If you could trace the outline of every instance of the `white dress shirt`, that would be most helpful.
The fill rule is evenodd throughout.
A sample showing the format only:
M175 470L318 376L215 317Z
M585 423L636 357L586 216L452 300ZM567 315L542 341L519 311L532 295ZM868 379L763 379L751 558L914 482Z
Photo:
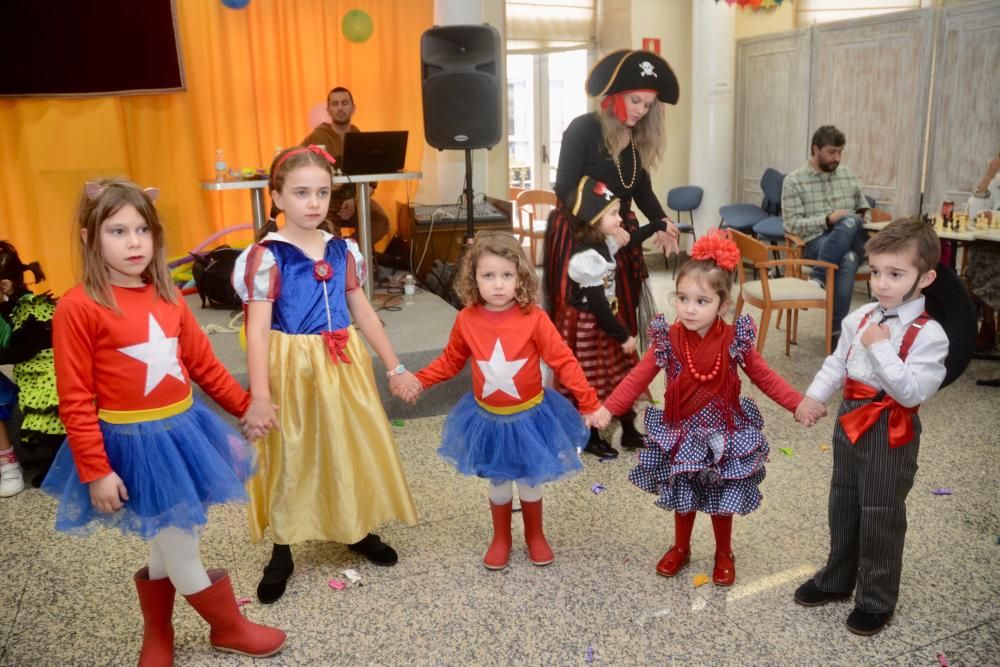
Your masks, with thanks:
M882 312L877 303L864 305L844 318L838 347L826 359L805 394L824 403L842 386L847 377L884 391L904 407L918 406L928 400L939 388L946 374L945 362L948 352L949 341L941 325L933 320L927 321L914 339L905 362L899 358L899 350L905 333L912 322L925 311L925 299L922 295L896 308ZM868 327L884 321L891 334L888 340L881 340L866 348L861 342L861 336ZM860 330L859 326L866 313L874 311Z

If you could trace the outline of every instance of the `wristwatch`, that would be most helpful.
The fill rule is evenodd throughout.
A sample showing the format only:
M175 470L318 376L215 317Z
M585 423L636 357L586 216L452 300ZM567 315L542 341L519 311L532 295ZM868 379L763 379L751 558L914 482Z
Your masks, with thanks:
M973 192L973 196L976 198L984 199L988 197L990 191L986 190L980 190L978 189Z
M392 378L391 377L404 374L407 370L404 365L401 363L394 368L390 370L386 371L387 378Z

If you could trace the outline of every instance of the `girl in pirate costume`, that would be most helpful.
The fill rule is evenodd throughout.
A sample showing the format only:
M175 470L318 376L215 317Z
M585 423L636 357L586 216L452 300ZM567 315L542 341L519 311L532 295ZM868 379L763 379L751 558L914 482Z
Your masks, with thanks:
M563 133L555 187L557 206L550 216L546 230L544 261L544 292L547 311L554 322L559 322L562 309L569 306L572 296L567 267L576 245L572 233L572 202L582 177L588 176L605 184L620 201L622 229L618 234L618 245L628 244L628 234L640 228L632 207L637 206L649 221L666 222L666 231L656 233L656 242L665 250L676 249L677 227L667 216L653 190L648 170L655 166L666 142L664 131L664 104L676 104L679 96L678 81L666 61L652 52L621 50L608 55L593 68L585 85L588 96L602 98L601 110L576 117ZM655 312L652 297L645 285L648 274L641 245L637 244L617 253L614 259L617 265L616 292L621 320L631 336L638 338L641 351L647 322ZM618 453L602 441L595 441L590 449L603 456L614 456ZM637 445L636 435L628 434L626 445ZM623 417L623 424L632 420Z
M391 566L397 562L397 553L370 531L392 519L415 525L416 514L374 378L371 360L352 323L352 319L384 363L393 393L420 387L418 381L402 366L362 288L366 266L356 242L337 238L322 229L330 201L333 158L318 146L290 148L276 155L270 169L271 198L285 219L280 232L264 228L264 236L241 255L234 268L232 284L247 306L247 353L252 401L247 416L251 424L278 426L257 442L260 469L250 482L250 539L259 543L270 526L273 549L256 594L264 604L279 600L294 569L290 545L308 540L339 541L377 565Z
M589 382L601 400L605 399L637 362L636 340L623 321L616 292L616 255L639 247L652 233L666 230L666 223L661 219L633 231L626 245L619 247L614 233L621 229L620 202L605 184L585 176L580 181L571 200L571 230L575 245L567 267L569 290L568 304L561 309L556 321L557 328L580 363ZM644 446L642 437L634 425L635 413L629 410L622 415L622 445L630 449ZM602 458L614 458L618 453L601 436L597 428L592 428L586 451Z
M764 465L769 449L759 409L751 399L740 396L739 367L771 399L793 413L802 396L770 368L755 348L756 328L750 316L742 315L729 325L721 317L730 303L732 276L741 255L727 233L715 231L699 239L691 249L691 259L680 268L676 279L677 321L671 325L659 314L650 325L650 348L636 367L614 391L594 419L626 411L661 369L665 374L664 410L648 407L645 417L647 448L641 452L629 479L640 488L658 496L656 505L675 512L675 543L656 565L658 575L674 577L690 560L690 540L697 511L710 514L716 542L714 584L729 587L736 579L731 540L733 514L747 515L758 507L762 498L758 487L765 477Z
M18 404L23 416L19 431L21 444L31 458L25 464L38 466L31 479L32 487L40 486L58 449L65 438L65 429L59 418L52 347L52 319L57 303L50 293L34 294L28 289L24 279L25 272L31 271L36 283L45 279L39 262L22 263L14 246L5 241L0 241L0 349L0 364L14 364L14 379L18 389ZM5 453L0 450L0 462L4 459ZM0 497L5 494L0 487Z

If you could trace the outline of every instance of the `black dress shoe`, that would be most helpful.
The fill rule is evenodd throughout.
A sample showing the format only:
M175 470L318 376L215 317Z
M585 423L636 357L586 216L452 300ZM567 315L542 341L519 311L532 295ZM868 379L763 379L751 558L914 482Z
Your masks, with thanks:
M272 604L282 597L286 589L287 582L294 570L294 564L292 560L290 546L286 545L274 544L271 559L264 569L262 578L257 589L257 597L263 604Z
M369 534L364 538L356 543L348 545L348 549L364 556L374 564L384 566L392 566L398 562L398 556L396 552L393 548L381 541L378 535Z
M294 570L294 566L292 563L284 564L277 564L269 563L264 569L264 573L257 589L257 596L261 603L268 604L272 604L282 597L286 589L287 582Z
M864 636L871 636L876 634L882 630L889 622L893 616L893 612L883 613L871 613L855 608L848 617L846 622L848 630L857 635Z
M637 431L623 431L621 441L621 446L627 449L632 450L646 447L644 437Z
M795 602L806 607L812 607L821 606L833 601L846 599L850 596L850 592L842 593L837 593L827 592L820 590L812 578L799 587L794 594Z
M603 459L613 459L618 457L619 453L606 441L601 438L597 438L591 437L583 451Z

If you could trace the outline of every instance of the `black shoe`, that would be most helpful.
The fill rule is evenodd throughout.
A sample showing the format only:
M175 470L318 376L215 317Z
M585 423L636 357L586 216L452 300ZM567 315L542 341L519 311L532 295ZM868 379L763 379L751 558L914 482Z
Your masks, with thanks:
M621 441L621 446L627 449L632 450L640 448L645 448L646 446L644 437L639 432L634 430L630 432L623 430Z
M821 606L833 601L846 599L850 596L850 592L844 593L837 593L827 592L820 590L812 578L799 587L794 594L795 602L806 607L814 607Z
M883 613L871 613L855 608L848 617L846 623L848 630L857 635L864 636L871 636L876 634L882 630L889 622L893 616L893 612Z
M596 437L592 435L583 451L596 456L601 459L613 459L618 457L619 453L609 443L598 436Z
M289 545L277 545L273 547L271 560L264 569L262 578L257 589L257 597L263 604L272 604L282 597L286 589L287 582L294 570L294 566Z
M381 541L378 535L369 534L364 538L356 543L348 545L348 549L361 554L374 564L384 566L390 566L395 565L398 561L398 556L396 552L393 548Z
M32 477L30 481L33 488L40 488L42 485L47 474L48 474L52 461L45 464L43 469L42 469Z

